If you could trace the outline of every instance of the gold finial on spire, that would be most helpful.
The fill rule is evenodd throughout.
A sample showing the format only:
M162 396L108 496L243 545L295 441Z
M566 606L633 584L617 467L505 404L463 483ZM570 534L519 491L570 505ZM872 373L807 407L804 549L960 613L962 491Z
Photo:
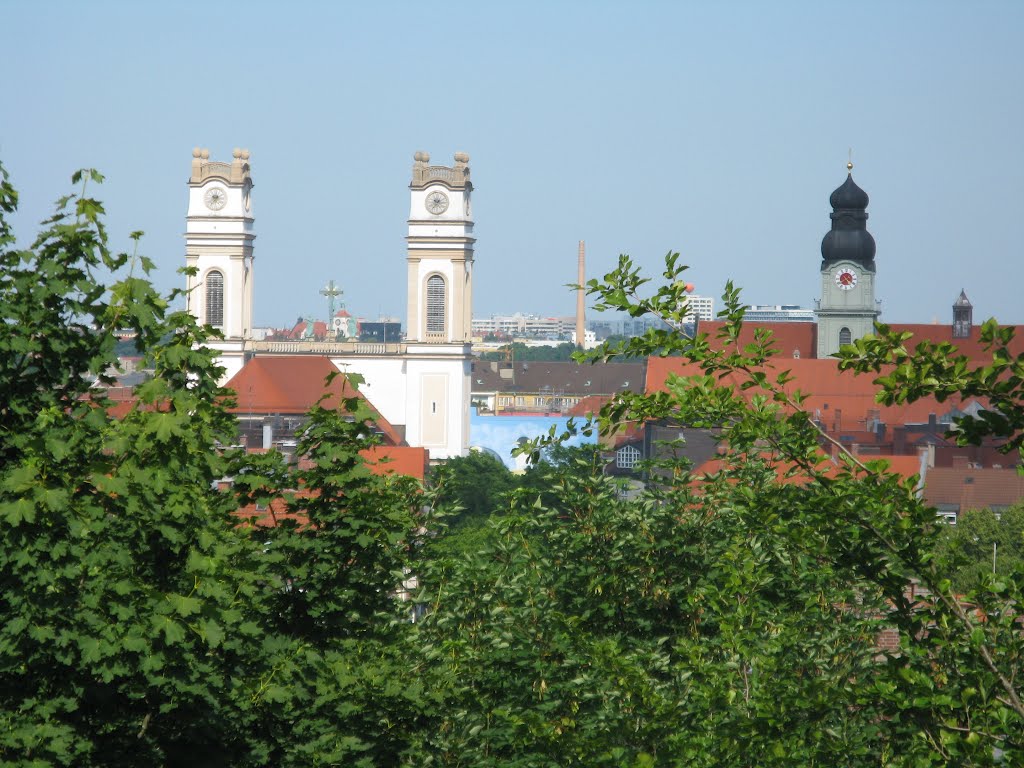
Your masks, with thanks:
M853 166L852 159L852 148L848 148L848 161L847 165L848 173L852 173Z

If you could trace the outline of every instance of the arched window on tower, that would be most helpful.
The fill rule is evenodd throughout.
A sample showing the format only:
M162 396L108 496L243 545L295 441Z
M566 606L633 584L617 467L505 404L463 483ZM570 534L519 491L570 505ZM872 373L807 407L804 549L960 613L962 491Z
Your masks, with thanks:
M842 327L839 333L839 342L840 346L844 345L848 345L852 343L852 335L850 329L847 327Z
M446 288L444 278L439 275L433 275L428 278L426 286L426 333L431 334L443 334L445 330L446 306Z
M224 277L220 271L213 270L207 273L205 282L206 286L206 305L205 320L206 324L216 327L222 327L224 323Z

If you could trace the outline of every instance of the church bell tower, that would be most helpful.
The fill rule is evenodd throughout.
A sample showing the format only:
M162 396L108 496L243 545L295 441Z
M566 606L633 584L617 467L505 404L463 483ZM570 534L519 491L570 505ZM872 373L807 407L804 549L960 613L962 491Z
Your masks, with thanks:
M848 163L848 179L830 195L832 227L823 239L821 246L821 297L817 304L817 358L822 359L836 354L841 346L874 332L874 324L880 313L880 303L875 298L875 241L866 228L868 196L852 179L852 163Z
M474 248L469 155L456 151L453 166L431 165L428 152L415 152L412 172L407 242L408 307L405 346L405 369L407 381L406 437L410 444L428 447L432 460L466 455L469 446L472 301L472 279Z
M471 341L472 276L474 245L471 199L472 186L468 153L455 152L453 166L431 166L428 152L415 152L412 172L410 212L407 241L408 287L407 340L428 343L461 343Z
M219 352L219 361L226 369L224 380L235 374L244 365L244 343L252 337L253 294L253 215L251 201L252 185L248 150L234 149L232 163L210 161L209 149L195 148L192 159L186 227L186 266L194 269L196 273L187 277L187 308L199 323L212 326L223 333L225 339L211 342L207 345Z

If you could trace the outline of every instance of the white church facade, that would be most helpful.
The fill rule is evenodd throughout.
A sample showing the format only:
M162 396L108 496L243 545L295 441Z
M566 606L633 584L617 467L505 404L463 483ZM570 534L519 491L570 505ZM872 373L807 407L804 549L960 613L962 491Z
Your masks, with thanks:
M453 166L431 165L428 153L415 152L412 174L407 241L407 304L406 335L403 342L254 341L253 336L253 222L249 151L235 150L232 163L211 162L207 149L193 151L186 230L186 263L194 273L187 278L188 310L201 322L218 328L226 337L210 346L218 350L226 381L257 355L318 355L328 357L342 372L359 374L364 380L359 389L390 423L403 430L407 444L428 449L433 460L461 456L468 452L471 357L472 280L474 247L469 156L456 152Z

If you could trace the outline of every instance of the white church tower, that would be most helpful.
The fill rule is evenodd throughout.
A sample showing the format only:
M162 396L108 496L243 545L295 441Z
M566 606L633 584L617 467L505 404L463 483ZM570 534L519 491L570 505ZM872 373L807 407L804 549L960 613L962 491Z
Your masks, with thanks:
M431 165L428 152L415 152L412 172L411 203L407 237L408 307L406 339L407 407L406 437L409 444L427 447L434 459L465 455L469 444L469 415L471 363L472 277L474 246L469 155L457 151L453 167Z
M232 163L210 161L209 150L195 148L192 159L186 227L186 265L197 272L187 277L187 307L200 323L215 327L223 333L225 339L209 343L210 348L220 351L219 361L226 369L224 381L240 371L245 359L245 342L252 336L253 300L253 215L251 201L251 182L248 150L234 149Z
M428 152L415 152L414 159L408 237L408 297L407 340L435 343L467 342L471 340L472 274L474 237L471 213L471 184L468 154L461 152L454 153L454 167L430 166Z

